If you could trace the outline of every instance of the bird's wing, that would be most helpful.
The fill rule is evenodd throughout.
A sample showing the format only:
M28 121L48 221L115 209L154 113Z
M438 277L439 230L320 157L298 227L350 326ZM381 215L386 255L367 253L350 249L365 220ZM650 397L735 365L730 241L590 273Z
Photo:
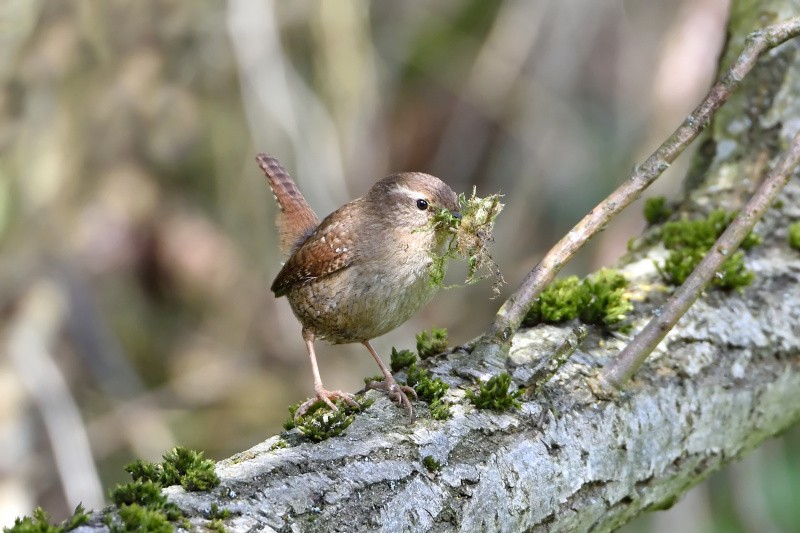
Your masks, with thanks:
M295 250L278 274L271 287L276 296L282 296L294 285L322 277L345 268L351 264L355 255L354 245L357 225L357 215L360 199L344 206L324 219L317 229Z

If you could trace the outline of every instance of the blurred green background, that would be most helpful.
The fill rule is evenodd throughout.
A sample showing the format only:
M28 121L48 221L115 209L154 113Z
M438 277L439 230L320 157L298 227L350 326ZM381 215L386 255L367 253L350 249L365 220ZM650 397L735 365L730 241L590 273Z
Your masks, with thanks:
M281 265L273 223L275 206L253 156L263 150L280 158L320 216L366 191L374 180L392 171L419 170L440 176L458 192L505 193L507 206L497 223L494 254L508 282L506 297L547 248L611 189L682 120L709 87L724 38L728 4L725 0L675 0L668 2L572 0L444 0L435 2L92 0L3 0L0 9L0 526L40 504L59 520L80 501L95 509L103 504L106 488L127 477L121 467L137 456L154 460L175 444L188 445L220 460L277 432L290 404L311 394L311 376L298 325L284 299L277 301L267 289ZM642 517L626 531L787 531L800 529L798 431L793 431L692 491L670 511ZM486 282L444 292L410 322L374 343L379 351L412 346L414 332L433 326L449 328L452 344L480 335L499 305ZM362 347L318 347L323 379L329 388L358 389L377 369ZM643 225L637 206L616 220L567 270L580 273L612 263ZM686 155L651 192L677 197ZM456 265L450 274L455 282L463 271Z

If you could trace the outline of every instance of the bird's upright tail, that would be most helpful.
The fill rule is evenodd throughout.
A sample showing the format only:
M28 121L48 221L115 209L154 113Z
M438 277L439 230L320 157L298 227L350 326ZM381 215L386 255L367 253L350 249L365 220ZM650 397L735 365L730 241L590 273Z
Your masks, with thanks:
M280 249L285 256L289 256L314 230L320 221L299 190L291 177L276 158L260 152L256 157L257 162L265 174L271 189L280 209L276 219L280 241Z

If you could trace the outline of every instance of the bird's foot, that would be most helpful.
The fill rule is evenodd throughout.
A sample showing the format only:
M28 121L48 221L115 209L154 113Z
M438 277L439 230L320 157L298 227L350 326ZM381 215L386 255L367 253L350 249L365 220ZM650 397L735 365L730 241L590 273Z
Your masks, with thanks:
M312 408L316 404L320 401L324 402L331 410L338 411L334 401L340 399L350 406L359 409L360 406L352 394L339 390L330 391L321 387L316 390L316 396L307 400L302 404L298 408L295 412L294 417L295 423Z
M390 399L404 406L408 413L409 417L413 419L413 412L411 403L407 395L412 396L416 401L417 395L414 389L408 386L398 384L396 380L390 375L386 375L382 381L371 381L365 385L367 390L381 390L386 392Z

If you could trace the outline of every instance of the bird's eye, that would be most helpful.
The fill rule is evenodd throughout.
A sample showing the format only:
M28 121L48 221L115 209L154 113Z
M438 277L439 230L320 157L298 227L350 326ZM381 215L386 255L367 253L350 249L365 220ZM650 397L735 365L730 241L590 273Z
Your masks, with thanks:
M428 206L428 202L424 199L417 199L416 204L417 208L421 210L427 210Z

